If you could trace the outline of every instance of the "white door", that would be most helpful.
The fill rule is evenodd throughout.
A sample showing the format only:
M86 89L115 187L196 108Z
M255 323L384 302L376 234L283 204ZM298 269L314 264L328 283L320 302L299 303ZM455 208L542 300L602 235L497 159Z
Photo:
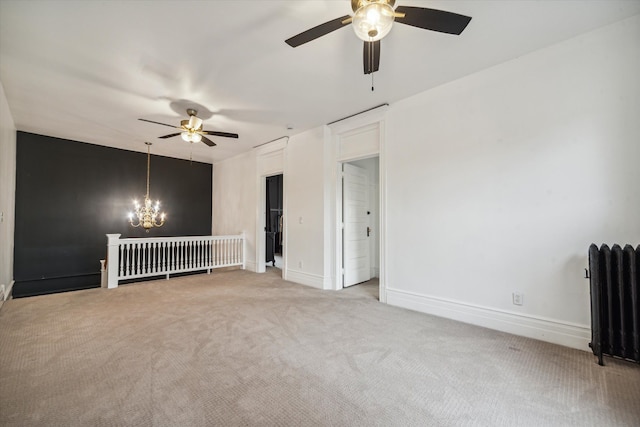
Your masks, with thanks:
M370 280L371 276L370 267L370 257L368 236L369 232L369 177L365 169L344 163L343 168L343 261L344 275L343 286L347 287L359 283Z

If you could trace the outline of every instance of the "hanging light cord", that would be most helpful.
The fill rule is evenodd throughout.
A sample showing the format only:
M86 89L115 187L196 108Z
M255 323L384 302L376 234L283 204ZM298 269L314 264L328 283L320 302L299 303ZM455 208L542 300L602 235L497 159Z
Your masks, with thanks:
M148 149L147 168L147 180L146 197L148 200L149 196L149 192L150 172L150 144L148 144Z

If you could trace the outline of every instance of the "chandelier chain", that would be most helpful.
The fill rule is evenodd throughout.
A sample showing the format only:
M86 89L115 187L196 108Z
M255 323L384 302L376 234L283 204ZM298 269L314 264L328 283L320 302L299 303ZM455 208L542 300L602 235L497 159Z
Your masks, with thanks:
M148 146L147 166L147 180L146 197L149 198L149 192L150 172L150 144L146 146Z

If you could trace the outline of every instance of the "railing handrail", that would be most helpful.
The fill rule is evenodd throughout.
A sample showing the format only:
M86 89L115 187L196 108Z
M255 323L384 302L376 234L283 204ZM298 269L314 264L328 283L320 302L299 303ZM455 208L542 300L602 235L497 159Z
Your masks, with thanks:
M148 242L171 241L179 242L182 241L188 241L211 240L227 240L240 238L244 235L241 234L237 235L211 236L173 236L165 237L133 238L119 238L117 242L124 243L143 243Z

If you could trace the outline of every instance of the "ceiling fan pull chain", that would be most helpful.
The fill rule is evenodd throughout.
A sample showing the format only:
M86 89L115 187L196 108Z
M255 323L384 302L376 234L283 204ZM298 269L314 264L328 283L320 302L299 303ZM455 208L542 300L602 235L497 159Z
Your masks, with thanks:
M371 44L370 42L368 46L369 50L369 68L371 71L371 75L372 83L371 90L373 93L374 89L374 57L375 53L374 44L373 41Z

